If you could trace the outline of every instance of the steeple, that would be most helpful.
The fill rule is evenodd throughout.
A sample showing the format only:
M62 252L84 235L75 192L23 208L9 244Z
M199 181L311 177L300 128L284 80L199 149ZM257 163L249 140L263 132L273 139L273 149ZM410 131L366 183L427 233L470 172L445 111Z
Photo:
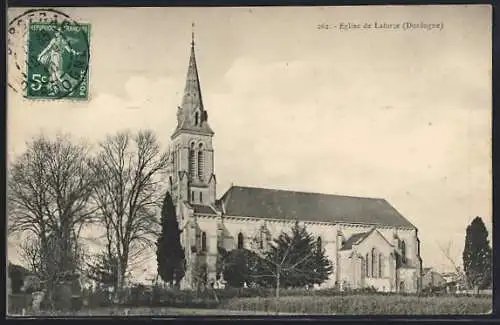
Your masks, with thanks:
M175 137L180 131L186 131L191 133L213 135L214 133L209 126L207 120L208 116L203 104L201 89L198 72L195 53L194 30L194 22L191 27L193 27L191 45L191 51L190 55L185 87L181 105L178 109L177 115L178 125L172 137Z

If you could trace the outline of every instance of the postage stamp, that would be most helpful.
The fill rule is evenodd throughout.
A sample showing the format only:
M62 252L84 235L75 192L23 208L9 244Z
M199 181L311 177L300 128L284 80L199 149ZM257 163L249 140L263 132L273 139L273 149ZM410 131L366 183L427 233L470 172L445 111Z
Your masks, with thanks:
M11 89L28 99L41 99L52 100L59 99L88 100L89 96L90 33L90 24L77 22L65 13L54 9L33 9L25 12L11 20L8 26L8 58L9 62L8 85Z
M57 98L88 99L88 49L90 24L73 25L54 22L34 22L29 25L28 48L27 85L26 98L45 98L50 99Z

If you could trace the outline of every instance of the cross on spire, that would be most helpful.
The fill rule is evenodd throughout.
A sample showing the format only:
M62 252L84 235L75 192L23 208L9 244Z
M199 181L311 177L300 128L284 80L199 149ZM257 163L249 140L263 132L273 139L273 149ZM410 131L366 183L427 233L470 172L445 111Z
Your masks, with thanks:
M194 30L195 28L195 24L193 21L192 23L192 38L191 45L193 48L195 44L194 37L195 39L195 34Z

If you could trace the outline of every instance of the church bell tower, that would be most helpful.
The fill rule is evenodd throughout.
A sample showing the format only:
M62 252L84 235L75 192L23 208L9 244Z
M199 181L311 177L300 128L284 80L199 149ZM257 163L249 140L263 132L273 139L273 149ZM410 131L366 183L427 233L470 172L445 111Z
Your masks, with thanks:
M203 103L195 53L194 33L193 31L190 51L190 55L185 87L181 104L177 110L177 126L171 137L171 160L170 187L173 199L176 206L186 203L191 206L207 206L214 207L216 198L216 182L214 172L214 159L212 141L214 133L208 123L208 115Z

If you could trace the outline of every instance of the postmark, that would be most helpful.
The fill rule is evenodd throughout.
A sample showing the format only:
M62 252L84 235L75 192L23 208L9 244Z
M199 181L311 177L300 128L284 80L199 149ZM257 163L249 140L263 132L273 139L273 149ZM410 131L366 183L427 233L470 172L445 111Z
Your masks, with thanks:
M90 25L77 22L64 13L51 9L30 10L15 18L9 23L8 40L9 69L8 74L9 87L29 99L63 99L84 100L88 99L89 94L90 32Z

